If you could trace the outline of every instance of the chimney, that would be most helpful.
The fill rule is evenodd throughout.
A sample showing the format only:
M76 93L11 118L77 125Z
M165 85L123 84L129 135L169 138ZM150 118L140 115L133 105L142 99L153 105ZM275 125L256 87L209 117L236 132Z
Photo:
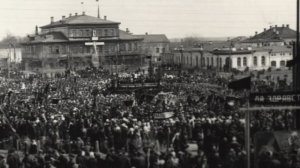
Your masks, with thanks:
M264 28L264 32L268 29Z
M259 33L256 31L255 34L256 35Z
M104 20L107 20L107 16L104 16Z
M82 13L83 17L85 14L84 10Z
M286 27L289 28L289 24L287 24Z
M285 26L283 23L282 25L283 29Z
M62 21L64 21L66 17L64 16L62 16Z
M273 27L271 24L270 29Z
M277 28L277 25L275 25L275 28Z
M72 13L71 14L70 12L69 17L72 17Z
M35 31L35 35L38 35L38 26L36 24Z
M148 35L148 32L146 32L145 35Z
M54 21L54 17L52 15L51 19L51 23L55 22Z
M79 15L77 14L79 13L75 13L75 16Z
M130 33L129 28L126 28L126 32L129 33Z

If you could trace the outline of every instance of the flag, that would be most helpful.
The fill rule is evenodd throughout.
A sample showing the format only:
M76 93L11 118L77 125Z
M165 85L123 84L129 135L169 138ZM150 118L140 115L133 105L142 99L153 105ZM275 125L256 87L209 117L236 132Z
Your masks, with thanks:
M84 4L84 2L81 2L81 4Z
M286 67L293 67L295 64L296 63L295 60L290 60L288 61L287 62Z
M234 81L233 81L228 84L228 88L235 90L244 90L244 89L248 90L252 89L250 88L251 86L251 78L250 76L245 78L244 78Z

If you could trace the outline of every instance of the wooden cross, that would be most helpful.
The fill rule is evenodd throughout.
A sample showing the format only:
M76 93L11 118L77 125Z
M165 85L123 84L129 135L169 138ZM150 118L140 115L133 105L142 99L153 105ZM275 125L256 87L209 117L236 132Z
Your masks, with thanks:
M104 42L98 42L95 41L91 42L86 42L85 45L88 46L94 46L95 54L93 54L92 58L92 62L94 66L95 67L99 67L99 57L97 49L97 46L104 46Z

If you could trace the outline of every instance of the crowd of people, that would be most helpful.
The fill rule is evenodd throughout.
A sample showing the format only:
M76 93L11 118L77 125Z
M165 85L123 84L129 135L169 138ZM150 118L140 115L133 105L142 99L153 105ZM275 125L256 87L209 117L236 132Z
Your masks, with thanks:
M197 168L236 168L245 167L246 156L244 132L245 123L244 116L238 109L245 104L244 93L233 91L227 88L230 79L207 72L188 73L188 72L173 73L169 71L164 74L162 78L154 77L149 78L139 73L112 77L108 71L96 69L88 69L76 72L68 72L64 75L59 75L54 78L44 78L37 76L27 78L20 74L14 78L3 80L0 84L1 94L0 147L8 149L8 154L0 154L0 167L19 168L131 168L182 168L186 167ZM251 119L251 162L254 163L256 153L254 143L255 133L260 131L293 130L294 115L292 111L254 112ZM268 150L262 154L262 158L256 164L262 167L273 167L296 168L300 165L298 146L294 146L287 155L282 155L274 150ZM128 94L120 94L111 89L115 81L129 83L158 81L160 86L155 86L154 92L140 88ZM265 89L268 84L256 81L254 89ZM173 115L156 118L154 114L163 114L167 112ZM161 94L156 94L158 89Z

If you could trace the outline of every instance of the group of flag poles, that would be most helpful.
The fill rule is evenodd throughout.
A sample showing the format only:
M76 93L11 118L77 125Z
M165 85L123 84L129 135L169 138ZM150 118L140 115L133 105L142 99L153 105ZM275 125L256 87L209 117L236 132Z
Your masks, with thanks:
M100 9L99 5L100 7L99 0L96 0L96 1L98 4L98 12L97 10L98 14L97 12L97 17L100 18ZM82 12L83 11L85 11L84 2L85 1L81 1Z

